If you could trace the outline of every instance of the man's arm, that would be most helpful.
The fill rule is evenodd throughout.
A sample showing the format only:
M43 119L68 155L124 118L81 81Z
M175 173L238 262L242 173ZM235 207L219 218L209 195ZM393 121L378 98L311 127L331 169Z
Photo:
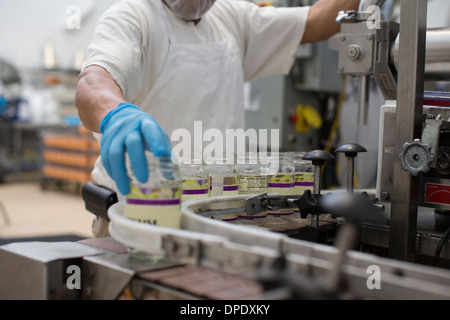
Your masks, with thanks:
M307 43L326 40L333 35L340 31L340 25L336 22L336 18L339 12L340 11L357 10L360 2L360 0L320 0L311 6L304 34L301 43Z
M149 150L157 156L171 156L171 146L168 136L153 117L143 111L137 106L125 102L121 89L106 70L98 66L90 66L81 73L79 78L75 101L81 121L85 127L92 131L102 133L100 144L100 153L103 165L109 175L115 182L119 191L123 194L128 194L130 187L130 181L125 162L125 153L129 154L130 164L136 178L143 183L147 181L149 173L145 150Z
M99 127L102 120L108 112L115 108L121 103L125 102L121 89L106 70L101 67L93 65L95 66L90 66L83 70L79 77L76 93L75 102L79 116L84 126L88 129L95 132L99 132Z

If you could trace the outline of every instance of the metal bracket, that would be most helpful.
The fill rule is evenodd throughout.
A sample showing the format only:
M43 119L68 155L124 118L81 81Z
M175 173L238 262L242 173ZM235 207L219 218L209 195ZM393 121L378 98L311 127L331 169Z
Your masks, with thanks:
M430 167L436 167L437 161L437 153L439 146L439 140L441 131L441 127L443 122L442 120L427 119L424 126L422 133L422 142L429 145L431 147L430 151L432 156Z
M297 208L295 201L301 198L301 196L281 196L277 194L270 194L265 193L246 199L246 211L248 215L252 215L263 212L269 210L278 210L288 208L293 208L293 207Z
M278 210L286 208L297 208L295 201L301 198L301 196L281 196L276 193L272 194L262 193L263 194L253 195L247 198L243 201L236 201L234 206L229 201L226 207L221 206L219 202L211 204L205 208L197 210L195 211L198 215L206 217L233 213L237 214L241 213L245 213L250 216L270 210Z
M340 24L345 23L355 23L363 21L366 21L371 17L372 13L367 12L363 12L351 10L349 11L340 11L336 19L336 22Z

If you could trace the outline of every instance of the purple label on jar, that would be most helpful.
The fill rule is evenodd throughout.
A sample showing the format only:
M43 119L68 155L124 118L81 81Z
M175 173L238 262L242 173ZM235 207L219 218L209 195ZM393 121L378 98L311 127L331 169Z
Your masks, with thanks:
M296 181L295 184L295 186L299 186L312 187L314 184L314 182L300 182Z
M279 216L292 215L294 211L290 211L288 212L268 212L268 215L275 216Z
M158 192L159 190L159 188L155 189L156 188L140 187L139 186L139 190L144 194L150 194L154 192L154 191Z
M192 195L201 194L208 194L209 192L210 191L206 188L207 189L192 189L186 190L188 189L182 190L183 195L184 194Z
M127 199L127 204L142 205L154 205L163 206L176 205L180 204L180 199L136 199L131 198Z
M268 187L271 188L290 188L294 186L294 184L292 183L268 183Z
M239 190L239 186L237 185L224 185L223 187L223 191L235 191Z
M266 216L264 215L239 215L239 219L255 219L266 218Z

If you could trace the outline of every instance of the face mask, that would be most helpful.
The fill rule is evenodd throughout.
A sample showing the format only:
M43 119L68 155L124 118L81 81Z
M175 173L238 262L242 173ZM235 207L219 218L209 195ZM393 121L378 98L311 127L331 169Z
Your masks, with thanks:
M188 21L200 19L212 6L216 0L165 0L166 4L168 5L175 16L183 20Z

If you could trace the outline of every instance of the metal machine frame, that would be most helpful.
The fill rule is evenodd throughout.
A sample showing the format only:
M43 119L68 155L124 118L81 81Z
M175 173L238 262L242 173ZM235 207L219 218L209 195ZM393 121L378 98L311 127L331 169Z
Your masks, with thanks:
M421 136L424 83L427 4L427 0L401 1L400 45L399 54L402 58L399 63L396 119L395 146L396 153L402 149L405 142L410 142ZM401 160L397 157L394 161L394 173L392 202L389 252L391 257L408 261L414 260L418 209L418 191L419 183L418 178L403 170Z
M446 65L440 62L441 72L436 73L435 62L437 47L433 42L441 36L436 32L427 32L427 0L401 1L401 13L399 27L389 21L381 21L377 28L366 27L371 12L365 11L373 5L381 7L386 1L361 1L360 12L346 12L338 15L338 22L342 23L342 30L340 36L340 72L361 78L359 116L360 125L366 122L367 94L366 79L370 76L374 76L382 93L387 101L383 108L380 131L377 196L386 208L390 221L388 225L376 227L365 227L363 237L369 244L389 249L388 257L408 261L415 261L418 254L430 254L431 245L425 243L430 242L437 245L436 240L443 231L435 229L423 228L423 219L435 219L434 213L422 207L423 202L419 196L422 174L405 165L405 150L419 145L416 150L428 151L428 144L435 147L442 126L432 119L425 121L426 116L449 113L444 109L424 107L424 83L427 77L438 77L441 81ZM429 158L436 162L436 147ZM449 222L444 216L441 222L449 226ZM411 155L419 158L419 153ZM432 67L426 68L427 62ZM430 35L429 42L426 34ZM388 127L393 129L387 132Z

